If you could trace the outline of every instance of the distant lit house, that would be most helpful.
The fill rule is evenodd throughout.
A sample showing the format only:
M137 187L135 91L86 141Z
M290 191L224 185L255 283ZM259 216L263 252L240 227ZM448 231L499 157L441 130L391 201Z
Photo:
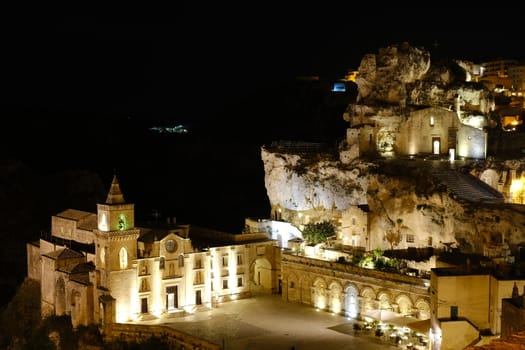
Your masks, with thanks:
M39 281L41 285L41 309L43 318L53 315L70 315L74 326L136 320L145 315L158 316L168 313L192 312L210 308L216 303L249 296L252 290L273 292L278 288L280 264L275 241L268 238L266 233L231 234L171 223L145 228L135 226L134 204L125 202L116 177L114 177L106 201L97 205L97 213L68 209L52 217L50 235L41 237L39 241L27 244L28 277Z

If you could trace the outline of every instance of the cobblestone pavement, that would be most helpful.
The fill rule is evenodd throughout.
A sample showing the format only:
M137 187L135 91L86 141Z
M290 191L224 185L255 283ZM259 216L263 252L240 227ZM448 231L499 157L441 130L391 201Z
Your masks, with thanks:
M354 320L349 320L342 316L316 310L312 307L295 303L289 303L282 300L280 295L257 295L251 298L228 302L221 304L216 308L181 317L156 319L141 322L145 324L157 324L162 323L220 345L226 350L307 350L332 349L345 350L354 349L365 350L400 349L394 344L375 336L362 334L358 331L353 330Z

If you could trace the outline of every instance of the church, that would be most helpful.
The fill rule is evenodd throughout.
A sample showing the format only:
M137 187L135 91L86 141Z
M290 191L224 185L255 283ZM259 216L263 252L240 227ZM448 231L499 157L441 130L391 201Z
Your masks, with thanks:
M73 326L125 322L164 315L176 316L211 308L218 303L251 296L252 291L272 293L278 290L280 275L280 251L275 240L269 239L267 232L232 234L178 223L174 220L150 227L135 227L134 203L126 203L116 175L114 175L106 200L98 204L96 214L69 208L51 217L51 232L34 242L27 243L28 277L40 282L42 318L54 315L70 315Z

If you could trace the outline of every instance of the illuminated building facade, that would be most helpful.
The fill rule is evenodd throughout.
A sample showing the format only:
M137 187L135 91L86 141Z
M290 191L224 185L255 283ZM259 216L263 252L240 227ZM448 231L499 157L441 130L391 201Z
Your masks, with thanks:
M115 175L105 202L97 205L97 213L68 209L52 217L51 234L27 245L28 276L40 282L42 318L53 315L70 315L74 326L129 321L168 313L176 315L210 308L217 303L249 296L252 290L274 292L278 285L280 265L279 250L266 233L230 234L171 223L145 228L135 226L134 204L126 203Z
M483 119L479 125L468 125L462 122L459 116L461 112L461 98L457 97L457 106L449 106L451 108L431 107L411 112L407 118L403 116L392 116L388 118L383 118L356 116L352 117L348 116L346 118L351 120L352 127L347 130L347 144L358 146L358 153L353 156L358 157L365 153L376 151L385 156L405 156L428 155L460 157L482 159L486 158L487 138L486 132L482 129L485 125Z

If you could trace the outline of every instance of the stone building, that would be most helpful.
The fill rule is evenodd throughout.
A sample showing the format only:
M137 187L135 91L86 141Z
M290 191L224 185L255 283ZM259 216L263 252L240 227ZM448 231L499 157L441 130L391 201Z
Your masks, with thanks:
M134 204L125 202L118 180L115 175L105 202L97 205L97 213L68 209L52 217L50 234L27 244L28 277L39 281L41 286L41 305L42 317L53 315L70 315L74 326L94 324L102 325L109 322L123 322L167 313L180 314L211 308L215 303L250 296L253 290L271 292L278 290L280 274L280 251L266 233L231 234L178 224L171 222L146 228L135 226Z
M525 331L525 305L524 301L525 297L525 284L523 287L523 294L519 295L519 289L517 284L515 281L512 291L512 296L502 299L502 306L501 310L502 314L501 325L501 337L504 338L521 331Z
M443 350L462 349L475 342L479 341L481 334L490 334L505 337L520 330L525 330L522 326L524 313L521 303L522 297L517 296L517 288L525 288L525 280L518 276L499 276L489 269L471 266L465 266L438 268L432 269L430 284L431 312L431 320L434 348Z

